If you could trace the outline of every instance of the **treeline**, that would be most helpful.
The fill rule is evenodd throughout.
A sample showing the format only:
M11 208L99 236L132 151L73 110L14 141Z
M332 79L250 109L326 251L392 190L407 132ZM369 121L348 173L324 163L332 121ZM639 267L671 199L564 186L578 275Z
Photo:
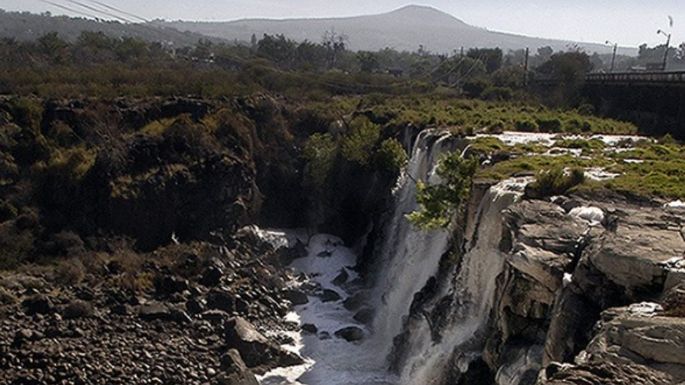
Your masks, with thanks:
M104 96L195 95L207 97L231 96L266 90L296 97L322 98L337 95L378 93L397 94L431 93L456 94L491 100L505 100L528 97L525 87L527 79L534 75L525 73L526 57L524 50L504 52L498 48L469 49L448 55L432 53L420 46L415 52L400 52L390 49L373 52L356 52L348 49L345 36L331 32L325 34L321 42L297 42L280 35L263 35L259 40L255 35L249 44L230 44L201 40L194 46L177 48L160 43L149 43L133 37L115 38L100 32L83 32L74 42L65 41L56 33L49 33L33 41L22 42L6 38L0 40L0 94L33 94L52 97L93 95ZM590 56L577 50L556 53L548 46L531 53L527 59L528 69L542 76L562 78L565 84L576 86L594 65Z

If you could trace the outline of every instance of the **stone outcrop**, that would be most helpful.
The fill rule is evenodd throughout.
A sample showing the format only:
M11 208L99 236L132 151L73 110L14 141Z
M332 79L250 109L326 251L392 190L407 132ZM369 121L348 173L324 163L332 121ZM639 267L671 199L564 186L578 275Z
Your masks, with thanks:
M484 360L496 375L496 383L523 385L536 383L550 385L635 383L640 384L676 384L683 381L683 340L685 292L682 288L685 252L684 219L657 205L648 206L622 201L589 201L578 198L558 198L555 203L539 200L524 200L505 211L504 220L506 224L500 245L506 256L505 269L498 279L498 290L483 354Z

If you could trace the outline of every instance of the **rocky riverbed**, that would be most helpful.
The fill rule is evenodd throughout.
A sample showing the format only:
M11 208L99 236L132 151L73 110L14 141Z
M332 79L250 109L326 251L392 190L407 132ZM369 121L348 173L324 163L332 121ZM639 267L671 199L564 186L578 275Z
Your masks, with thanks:
M257 384L253 373L262 373L277 367L303 364L303 360L296 354L282 349L280 345L289 341L265 337L288 326L282 321L290 307L284 285L290 278L280 267L283 259L291 258L285 253L280 253L245 230L236 240L233 248L203 243L184 246L170 246L150 255L139 256L144 262L140 267L150 279L150 291L134 291L121 281L127 275L123 260L103 260L100 271L91 271L81 284L74 286L57 284L51 274L19 273L3 274L0 280L0 315L0 384Z

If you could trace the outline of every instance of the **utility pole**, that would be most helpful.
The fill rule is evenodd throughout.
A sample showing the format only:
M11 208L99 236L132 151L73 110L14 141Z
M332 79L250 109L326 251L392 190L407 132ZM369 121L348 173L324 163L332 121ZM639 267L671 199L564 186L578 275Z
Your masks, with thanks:
M660 29L657 32L657 34L661 34L667 37L667 40L664 55L662 67L662 71L665 71L667 66L668 58L668 54L670 46L671 38L671 33L667 33ZM673 28L674 22L672 16L668 16L669 20L669 27Z
M527 87L528 81L528 76L529 56L529 48L526 48L525 52L524 65L524 74L523 83L524 87Z
M610 73L614 72L615 66L615 62L617 51L618 44L614 42L613 47L613 51L611 65L610 69ZM606 43L607 44L612 44L611 42L607 40Z

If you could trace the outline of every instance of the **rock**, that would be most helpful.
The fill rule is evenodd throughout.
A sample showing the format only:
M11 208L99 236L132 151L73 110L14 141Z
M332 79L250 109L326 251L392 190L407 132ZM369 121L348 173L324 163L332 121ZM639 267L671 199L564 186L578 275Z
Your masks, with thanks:
M363 324L370 324L373 319L374 315L374 310L370 308L363 308L356 313L353 318L358 322L362 323Z
M617 364L609 362L600 362L590 365L580 365L576 366L570 365L560 367L556 367L550 372L554 373L546 379L541 380L537 385L615 385L619 384L642 385L675 385L674 379L664 373L654 370L642 365L630 364Z
M37 294L26 299L22 302L22 306L28 315L43 314L49 314L54 312L55 308L50 299L46 295Z
M212 289L207 295L206 299L207 305L209 309L216 309L224 311L231 314L235 309L235 300L232 294L222 290L216 289Z
M220 363L221 369L229 373L243 372L249 369L244 362L238 351L234 349L230 349L227 353L223 354L220 358Z
M185 280L175 276L169 275L165 275L161 276L157 276L154 281L155 290L158 295L169 295L182 292L188 289L188 282Z
M299 290L292 289L288 289L283 291L283 296L295 306L303 305L308 303L309 301L307 294Z
M303 324L301 328L305 333L313 334L317 334L318 330L318 328L313 324Z
M92 317L94 314L94 310L93 305L89 302L84 301L80 300L75 300L68 304L62 311L62 316L66 319L72 319Z
M323 303L329 302L333 302L341 300L341 297L336 291L328 289L324 289L321 295L321 299Z
M363 330L357 327L351 326L353 327L347 327L339 330L335 332L335 336L339 338L344 339L349 342L353 342L362 340L364 338L364 334Z
M198 314L203 312L205 308L206 303L202 300L200 299L195 298L197 299L191 299L186 302L185 305L186 310L191 314Z
M179 323L183 324L190 323L192 322L192 318L184 311L180 309L174 308L170 308L169 320Z
M209 310L202 313L199 316L200 319L208 321L213 324L221 324L230 318L229 314L221 310Z
M323 331L325 332L320 332L318 336L320 340L327 340L331 339L330 333Z
M357 293L343 301L343 305L347 310L354 311L360 309L363 304L364 304L365 300L365 294L361 292L357 292Z
M344 267L332 282L332 284L337 285L335 286L340 286L344 284L348 281L349 278L349 274L348 274L346 269Z
M152 302L147 304L146 304L139 307L139 311L138 313L140 318L147 321L160 320L169 320L171 315L170 309L164 304L157 302Z
M220 385L260 385L253 373L249 372L241 373L227 375L223 374L217 377L213 384Z
M284 367L302 364L303 360L298 356L283 349L275 343L269 340L256 330L255 326L244 319L240 317L230 319L226 326L225 339L228 347L237 349L247 366L252 368L264 365L280 366Z
M577 360L581 364L596 364L610 362L620 365L629 364L637 364L646 366L652 369L666 373L678 381L685 381L685 318L665 317L656 315L662 310L658 304L643 303L621 308L610 309L602 313L602 321L600 330Z
M223 270L216 266L209 266L202 274L202 276L199 282L203 285L209 287L214 287L220 284L222 278L224 274Z

